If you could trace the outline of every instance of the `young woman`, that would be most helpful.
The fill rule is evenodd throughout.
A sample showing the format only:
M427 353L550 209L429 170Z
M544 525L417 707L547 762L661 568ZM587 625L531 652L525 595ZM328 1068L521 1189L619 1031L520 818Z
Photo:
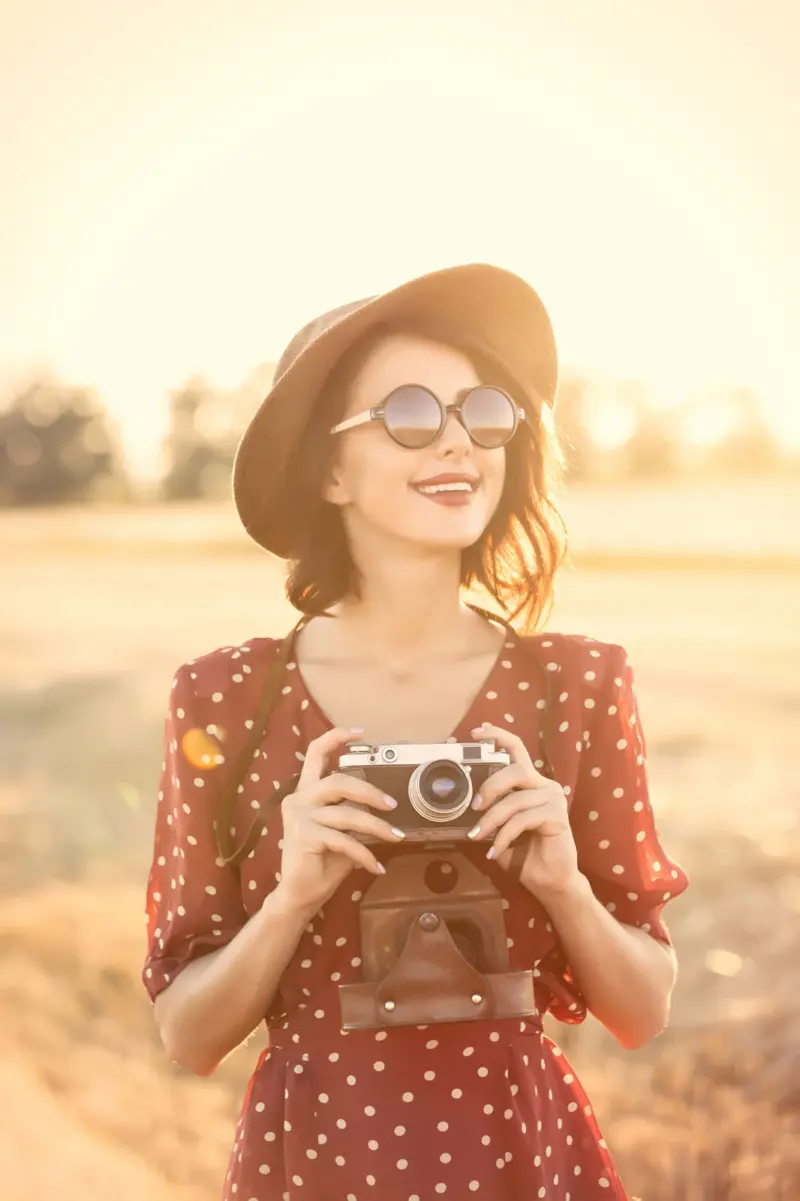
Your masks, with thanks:
M591 1011L626 1048L637 1048L665 1028L677 968L661 910L688 882L659 843L648 798L644 744L629 662L622 647L575 634L540 633L563 548L549 490L557 361L550 321L536 292L501 268L470 264L416 279L384 295L328 314L297 334L279 365L275 384L241 440L234 471L234 497L245 528L262 547L290 561L287 594L306 619L285 644L263 637L216 650L178 668L169 709L147 906L150 943L143 976L169 1057L206 1076L264 1020L271 1034L246 1093L225 1185L225 1201L433 1201L443 1195L487 1201L605 1201L626 1196L587 1098L561 1052L542 1031L543 1012L574 1023ZM334 770L348 742L443 742L493 740L511 759L478 792L467 853L502 894L511 970L534 970L536 1015L344 1030L338 987L361 980L360 902L390 857L406 851L391 816L396 803L371 783ZM500 621L464 603L469 584L487 593ZM276 697L264 731L256 724L267 677ZM238 865L224 850L239 844Z

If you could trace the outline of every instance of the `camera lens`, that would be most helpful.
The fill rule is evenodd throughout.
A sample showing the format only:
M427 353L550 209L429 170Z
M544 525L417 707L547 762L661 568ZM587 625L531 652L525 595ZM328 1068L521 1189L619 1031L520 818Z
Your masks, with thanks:
M438 760L417 766L409 782L409 799L416 812L429 821L441 823L451 821L460 816L468 807L472 798L472 785L470 777L459 764L448 760Z

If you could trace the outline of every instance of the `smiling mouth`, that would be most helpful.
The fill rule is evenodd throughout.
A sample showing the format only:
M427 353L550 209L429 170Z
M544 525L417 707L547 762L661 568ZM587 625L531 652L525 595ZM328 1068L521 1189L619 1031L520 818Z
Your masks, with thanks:
M411 484L413 488L424 495L437 495L443 493L456 493L473 494L477 489L478 485L478 481L459 481L457 482L434 483L428 484Z

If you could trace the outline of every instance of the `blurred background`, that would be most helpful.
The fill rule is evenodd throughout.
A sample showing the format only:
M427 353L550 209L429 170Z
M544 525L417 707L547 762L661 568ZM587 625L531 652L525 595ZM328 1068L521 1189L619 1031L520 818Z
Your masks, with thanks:
M580 1070L631 1195L649 1201L795 1201L800 1194L800 855L798 745L800 650L800 87L796 67L800 12L794 0L675 0L663 6L620 0L371 3L249 0L0 1L0 833L0 1095L8 1098L0 1138L4 1201L213 1201L219 1194L236 1114L261 1035L209 1079L197 1080L165 1061L139 977L144 948L143 909L164 713L172 672L186 658L289 626L281 567L249 543L233 515L228 482L237 436L268 387L283 344L315 313L452 262L487 259L520 272L540 291L554 319L564 367L557 414L568 464L561 500L572 542L550 627L623 642L634 661L647 737L653 798L666 845L692 875L692 888L667 911L682 966L670 1030L641 1052L623 1053L595 1023L552 1031Z

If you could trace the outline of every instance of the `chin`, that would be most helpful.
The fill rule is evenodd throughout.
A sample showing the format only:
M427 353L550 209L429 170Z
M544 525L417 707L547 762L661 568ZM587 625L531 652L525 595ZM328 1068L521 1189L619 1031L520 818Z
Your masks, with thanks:
M400 534L404 539L421 547L444 550L462 551L473 545L482 537L487 523L476 523L473 519L456 528L456 523L451 522L448 529L446 523L431 522L422 527L415 523L413 528L403 530Z

